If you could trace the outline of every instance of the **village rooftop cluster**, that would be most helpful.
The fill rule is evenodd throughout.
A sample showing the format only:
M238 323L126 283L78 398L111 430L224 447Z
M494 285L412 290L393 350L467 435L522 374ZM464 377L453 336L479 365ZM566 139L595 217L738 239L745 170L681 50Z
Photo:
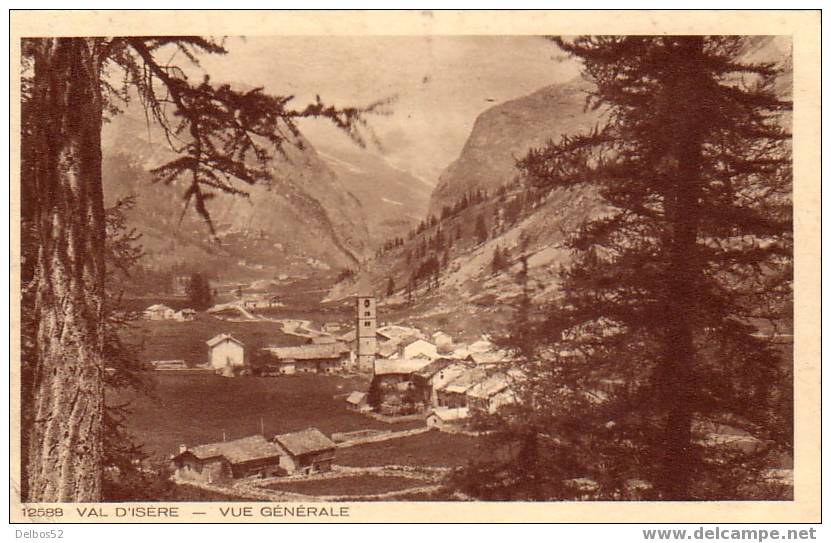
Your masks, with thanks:
M376 299L370 296L360 296L355 300L355 328L345 331L339 323L325 323L317 331L307 322L282 321L284 332L302 336L306 344L291 346L269 346L250 351L243 342L229 333L221 333L207 340L207 360L197 368L230 378L246 375L282 377L299 374L361 374L370 376L368 391L355 390L345 395L343 408L386 422L422 421L424 430L437 429L446 432L475 434L466 424L477 415L494 414L502 407L516 402L514 384L523 377L505 351L499 349L486 337L469 344L455 342L449 333L437 331L429 336L417 328L398 325L377 326ZM331 471L337 448L365 441L396 437L371 431L348 432L327 436L314 427L273 436L256 435L232 440L188 446L184 443L172 458L176 481L185 482L214 483L251 477L264 478L318 474ZM184 361L155 361L152 366L158 370L184 369ZM146 309L145 318L154 319L160 310L158 305ZM181 312L164 312L162 318L179 320ZM244 305L234 304L239 311L246 312Z

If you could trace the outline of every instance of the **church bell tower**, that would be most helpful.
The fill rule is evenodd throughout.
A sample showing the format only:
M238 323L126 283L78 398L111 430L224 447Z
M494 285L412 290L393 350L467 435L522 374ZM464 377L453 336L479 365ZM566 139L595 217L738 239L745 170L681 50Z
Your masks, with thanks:
M376 332L377 326L376 303L376 298L372 296L358 296L356 299L356 320L357 362L359 371L366 372L373 372L377 349L377 343Z

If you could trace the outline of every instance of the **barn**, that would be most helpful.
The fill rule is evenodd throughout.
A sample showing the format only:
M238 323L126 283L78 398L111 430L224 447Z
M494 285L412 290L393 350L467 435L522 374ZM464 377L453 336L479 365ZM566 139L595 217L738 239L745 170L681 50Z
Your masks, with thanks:
M239 340L226 333L222 333L206 341L208 348L208 360L209 366L216 370L223 370L245 366L244 344Z
M368 394L369 404L378 412L387 415L406 415L420 410L421 404L416 396L411 379L412 374L429 364L430 360L422 359L409 360L401 359L388 360L382 359L376 359L374 366L374 371Z
M515 403L516 399L514 393L511 389L511 379L508 374L499 372L476 384L467 391L468 401L468 407L474 411L487 414L495 414L502 406Z
M212 483L247 477L257 476L262 477L279 475L283 473L280 463L280 449L259 435L234 440L200 445L191 448L181 445L179 454L173 457L176 477L180 479Z
M276 435L272 441L280 451L280 465L288 474L301 473L307 474L330 471L334 459L336 444L316 428L309 428L301 431Z
M434 383L440 382L441 378L439 376L444 373L444 370L450 366L457 364L454 360L446 358L440 358L435 360L421 369L412 373L411 378L413 384L417 395L426 407L433 404L433 395ZM458 364L463 368L465 366Z
M468 407L468 399L467 392L474 386L487 378L487 373L482 368L472 368L465 371L455 378L437 389L437 403L439 407L455 408Z
M457 427L468 417L469 413L468 408L464 407L458 408L452 408L438 407L431 410L427 415L425 419L426 425L431 428L446 429Z
M346 369L349 364L349 350L347 346L340 342L320 344L310 344L288 347L266 347L262 351L270 357L269 365L276 366L279 374L318 373L337 373Z

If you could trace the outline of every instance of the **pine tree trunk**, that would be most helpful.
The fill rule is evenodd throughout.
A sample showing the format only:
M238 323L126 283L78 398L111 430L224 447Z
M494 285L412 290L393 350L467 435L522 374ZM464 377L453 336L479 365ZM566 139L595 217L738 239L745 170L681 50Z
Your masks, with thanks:
M95 40L63 38L38 40L34 69L34 160L35 166L37 259L35 281L36 355L27 373L30 405L24 405L24 500L34 502L99 501L102 477L103 347L104 244L105 230L101 176L101 144L102 100L100 86L100 62Z
M697 110L696 91L703 85L699 73L703 44L702 37L686 37L675 48L671 83L666 87L664 101L668 109L663 119L667 126L666 136L669 146L666 176L667 191L666 204L666 215L670 229L666 301L666 352L661 379L661 385L667 416L664 430L663 455L659 485L663 499L682 500L690 498L690 482L696 462L692 449L692 433L695 353L694 336L696 305L696 287L700 271L696 250L699 222L699 197L701 181L702 143L702 121Z

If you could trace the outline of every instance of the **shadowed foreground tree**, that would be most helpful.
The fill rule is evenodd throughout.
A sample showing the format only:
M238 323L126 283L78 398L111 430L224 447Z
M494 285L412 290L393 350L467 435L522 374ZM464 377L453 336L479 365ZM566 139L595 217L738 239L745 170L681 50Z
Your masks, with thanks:
M286 145L299 145L297 119L319 117L328 119L362 145L367 113L379 112L387 102L379 102L362 109L338 109L318 101L300 109L293 109L290 96L270 96L261 89L239 92L226 85L213 85L208 78L193 82L181 67L168 61L176 56L196 64L199 53L220 54L227 52L219 42L197 37L24 39L23 43L22 204L24 222L28 223L24 254L35 255L24 265L32 273L23 288L29 350L22 361L23 391L22 495L25 501L97 501L101 497L104 419L106 316L105 216L101 172L101 128L106 115L116 114L118 105L137 95L149 118L160 126L177 157L153 170L158 182L184 184L184 208L191 204L213 231L207 204L216 193L245 194L244 185L268 181L268 163Z
M593 130L532 151L517 165L529 180L541 186L566 190L592 190L598 192L606 208L587 220L568 241L575 259L562 273L562 295L539 322L524 322L521 332L524 381L520 386L521 405L502 420L525 455L549 459L515 468L496 464L457 479L468 492L497 499L644 498L674 500L756 497L772 454L792 451L791 360L775 341L777 326L792 319L792 231L790 135L787 130L789 105L775 90L777 68L773 64L742 61L749 40L737 37L662 37L583 37L570 41L555 39L560 47L583 62L585 77L595 85L587 106L604 111L604 123Z

